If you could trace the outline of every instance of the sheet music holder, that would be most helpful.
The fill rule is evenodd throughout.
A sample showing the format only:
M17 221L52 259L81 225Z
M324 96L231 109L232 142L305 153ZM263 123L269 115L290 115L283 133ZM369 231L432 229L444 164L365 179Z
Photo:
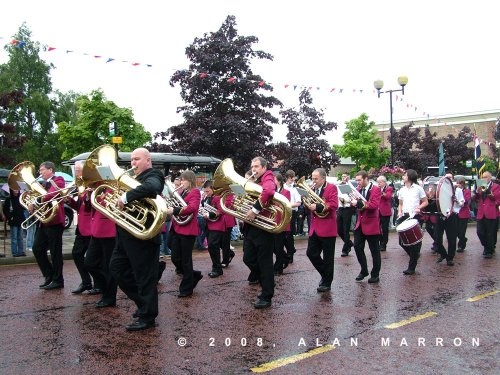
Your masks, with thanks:
M354 188L352 185L346 184L339 184L341 185L337 185L338 190L343 194L348 195L351 193Z
M245 190L241 185L237 184L230 184L229 186L231 190L232 190L235 195L240 196L246 195L246 191Z
M29 185L24 182L18 181L17 180L18 187L19 185L19 190L22 191L30 191L31 189Z
M96 166L97 171L100 176L102 180L115 180L115 178L109 166Z
M307 192L306 190L299 187L295 187L296 191L298 192L301 197L305 197L308 198L309 196L308 190Z

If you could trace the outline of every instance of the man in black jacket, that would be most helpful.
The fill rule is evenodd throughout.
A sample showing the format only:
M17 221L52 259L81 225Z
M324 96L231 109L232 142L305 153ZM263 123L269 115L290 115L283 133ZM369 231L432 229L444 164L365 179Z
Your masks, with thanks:
M136 303L137 309L133 317L138 319L125 327L129 331L137 331L155 327L155 319L158 314L158 297L157 288L159 265L159 254L161 241L160 233L147 241L134 237L121 227L117 225L117 242L110 263L110 269L119 286L128 297ZM154 198L163 191L164 177L161 171L153 168L149 151L144 148L138 148L131 153L131 165L136 168L134 171L137 181L142 184L124 193L117 203L119 209L123 209L128 203L145 198Z

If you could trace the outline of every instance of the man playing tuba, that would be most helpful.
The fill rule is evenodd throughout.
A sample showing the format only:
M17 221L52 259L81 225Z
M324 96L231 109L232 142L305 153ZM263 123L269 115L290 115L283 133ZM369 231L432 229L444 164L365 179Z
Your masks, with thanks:
M274 275L273 260L274 234L266 231L254 225L244 225L243 261L251 271L248 279L250 284L254 284L260 282L262 290L257 299L253 306L258 309L270 307L272 298L274 294ZM251 169L256 183L262 187L262 193L253 206L247 213L246 218L249 222L254 221L257 216L264 207L271 203L276 190L273 171L267 169L267 161L261 157L255 157L251 163Z

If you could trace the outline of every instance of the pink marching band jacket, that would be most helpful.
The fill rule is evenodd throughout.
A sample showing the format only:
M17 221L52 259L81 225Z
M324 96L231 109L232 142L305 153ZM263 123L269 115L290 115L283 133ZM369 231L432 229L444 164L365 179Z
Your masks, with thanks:
M379 208L381 195L381 191L379 187L374 185L370 183L371 186L366 194L367 198L367 202L365 202L365 207L357 210L358 214L356 223L355 230L361 226L362 233L365 235L380 235L380 227ZM358 191L362 191L360 187L358 187Z
M193 214L193 218L185 225L180 225L172 218L172 226L176 233L184 235L189 235L196 236L199 234L199 230L197 217L200 204L201 200L201 195L200 190L195 187L194 186L183 198L187 205L181 209L180 216L185 216Z
M325 203L325 206L319 208L319 213L329 213L323 218L317 217L315 213L311 213L311 227L309 231L309 237L314 233L320 237L335 237L338 235L336 219L336 213L338 206L338 191L336 186L326 182L321 190L320 196Z

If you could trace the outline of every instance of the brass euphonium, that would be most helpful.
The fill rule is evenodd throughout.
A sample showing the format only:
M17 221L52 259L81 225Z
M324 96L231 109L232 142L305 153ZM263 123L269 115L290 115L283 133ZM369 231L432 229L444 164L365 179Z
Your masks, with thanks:
M177 191L182 187L176 188L175 189L175 185L170 181L166 179L163 194L163 198L165 201L167 207L174 207L174 208L178 207L182 209L184 207L188 205ZM186 215L188 216L173 215L173 219L177 224L181 225L185 225L189 223L193 218L193 214Z
M91 204L98 211L137 238L144 240L152 238L160 232L167 215L167 208L164 200L158 194L156 198L146 198L128 203L121 211L116 204L123 194L141 185L124 170L117 165L117 153L113 146L104 145L94 149L86 160L82 169L83 186L94 188L91 197ZM109 167L112 175L111 179L103 180L98 170L98 166Z
M40 184L34 176L35 167L33 163L28 161L25 161L15 166L11 171L8 177L8 184L11 190L21 190L18 181L25 184L32 190L27 190L21 193L19 197L20 204L27 210L29 210L29 206L32 204L35 210L21 225L22 229L26 229L38 222L47 223L51 221L56 215L58 210L58 201L53 199L47 202L39 202L41 197L47 194L47 190Z
M252 225L271 233L280 233L288 226L292 214L291 205L288 199L279 193L275 193L271 203L267 206L263 208L254 221L247 221L246 216L262 193L262 187L254 182L249 181L235 172L233 163L231 159L225 159L219 165L214 175L213 184L214 194L221 196L220 203L222 211L243 221L248 224ZM244 188L246 195L235 195L231 208L226 205L226 201L231 192L230 185L236 184Z
M297 186L301 188L302 189L307 191L309 195L308 197L303 196L302 199L303 203L308 206L314 204L320 204L324 207L326 207L326 204L324 200L319 196L309 187L307 183L305 183L305 176L301 177L297 183ZM314 212L313 213L313 214L320 218L325 218L329 213L329 211L327 211L322 213Z

